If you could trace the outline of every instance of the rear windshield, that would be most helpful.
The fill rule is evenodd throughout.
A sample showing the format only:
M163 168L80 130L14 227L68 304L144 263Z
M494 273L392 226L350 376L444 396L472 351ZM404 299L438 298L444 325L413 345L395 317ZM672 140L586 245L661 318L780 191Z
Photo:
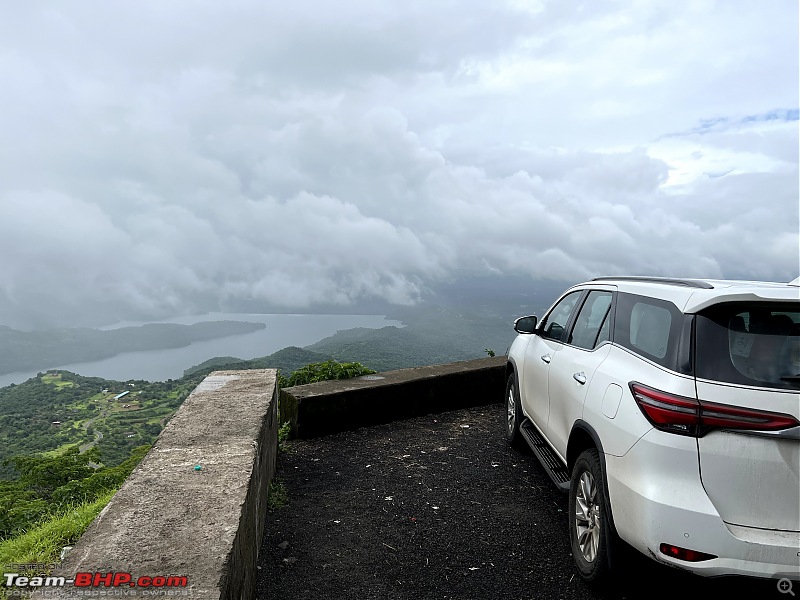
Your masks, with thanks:
M773 304L755 303L734 303L715 306L698 315L696 333L696 368L698 378L737 384L784 389L798 389L800 385L800 303Z

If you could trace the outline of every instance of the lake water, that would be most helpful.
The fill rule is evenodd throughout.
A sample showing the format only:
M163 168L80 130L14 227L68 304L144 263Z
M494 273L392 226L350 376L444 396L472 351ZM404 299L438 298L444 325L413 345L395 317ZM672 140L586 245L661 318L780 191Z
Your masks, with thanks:
M229 320L266 323L266 328L251 333L198 342L181 348L123 353L103 360L63 365L47 365L34 372L20 372L0 375L0 387L21 383L47 369L63 369L83 375L123 381L134 379L157 381L181 378L185 369L217 356L231 356L243 359L249 359L268 355L287 346L301 347L312 344L341 330L359 327L375 329L388 326L402 326L399 321L390 320L380 315L237 314L223 313L212 313L207 315L175 318L158 322L165 323L192 324L197 322ZM144 323L121 323L113 327L140 325Z

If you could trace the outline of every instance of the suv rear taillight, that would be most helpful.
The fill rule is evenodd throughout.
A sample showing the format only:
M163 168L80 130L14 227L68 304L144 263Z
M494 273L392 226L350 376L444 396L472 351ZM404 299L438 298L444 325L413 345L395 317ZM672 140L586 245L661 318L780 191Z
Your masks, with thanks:
M636 382L629 382L630 389L641 411L654 427L660 430L672 433L696 437L701 437L712 429L728 429L773 431L786 429L800 425L799 421L790 415L786 414L708 402L667 393Z

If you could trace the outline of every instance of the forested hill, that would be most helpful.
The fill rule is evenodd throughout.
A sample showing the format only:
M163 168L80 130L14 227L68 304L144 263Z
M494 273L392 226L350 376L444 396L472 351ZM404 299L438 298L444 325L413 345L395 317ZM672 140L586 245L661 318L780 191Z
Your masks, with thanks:
M27 552L42 554L48 562L57 555L62 546L73 541L83 530L140 461L175 410L208 372L220 366L213 359L177 381L158 382L134 381L121 382L81 376L65 371L53 370L39 374L22 384L0 388L0 559L30 561ZM229 368L280 367L289 378L279 380L289 385L356 376L373 372L356 364L340 364L329 360L307 365L307 360L325 357L291 346L263 359L257 364L230 357L218 359ZM29 548L31 540L35 540L35 548Z
M168 324L152 324L108 330L80 328L40 331L21 331L0 325L0 374L22 371L33 371L66 364L104 359L126 352L184 347L195 342L248 333L266 328L266 324L235 321L210 321L190 325Z
M280 370L285 376L289 376L292 372L310 363L323 362L331 358L331 356L323 353L319 353L292 346L280 350L268 356L246 360L234 357L217 357L207 360L200 364L190 367L184 371L184 377L191 376L204 376L215 370L232 369L238 370L275 368Z
M237 369L276 368L287 376L304 365L327 360L329 356L293 347L289 347L262 358L246 361L231 357L212 359L189 369L181 379L162 382L135 380L123 382L83 376L65 371L49 371L20 384L0 388L0 479L13 476L13 467L1 463L12 456L62 452L72 446L86 449L86 445L95 442L103 464L115 466L128 458L132 449L153 442L168 419L188 395L208 373L221 368Z
M408 324L404 328L386 327L379 329L368 329L360 328L341 331L316 343L306 346L307 350L330 356L339 361L356 361L374 370L381 371L445 363L483 357L489 349L498 355L505 354L516 334L513 329L511 317L500 315L477 314L450 308L431 307L424 310L417 309L407 316L400 313L393 316Z
M357 362L377 371L384 371L486 357L488 349L500 355L505 353L516 335L513 329L513 317L536 312L531 307L524 307L515 315L509 311L505 314L491 313L487 310L479 313L452 307L429 306L395 310L391 317L405 323L404 327L387 326L379 329L357 328L342 330L331 336L303 348L289 347L268 356L247 360L231 357L215 357L186 370L185 375L197 372L208 373L215 369L278 368L288 374L303 365L332 358L340 362Z
M14 475L13 467L2 462L14 456L44 453L59 453L76 446L86 451L90 444L96 445L100 452L100 460L107 465L116 465L127 459L134 448L154 441L165 423L199 381L192 378L163 382L130 381L120 382L82 376L64 371L50 371L20 384L0 388L0 480Z

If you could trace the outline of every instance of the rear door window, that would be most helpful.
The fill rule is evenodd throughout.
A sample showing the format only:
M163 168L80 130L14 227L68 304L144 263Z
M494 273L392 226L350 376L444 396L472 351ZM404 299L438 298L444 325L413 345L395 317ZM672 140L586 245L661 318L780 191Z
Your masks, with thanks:
M568 343L577 347L587 349L593 349L603 341L608 340L608 327L604 325L607 322L612 300L612 292L595 290L589 293L576 319L569 338Z
M721 382L782 389L797 389L800 385L800 303L773 305L762 303L729 303L714 306L697 316L696 357L697 377Z

